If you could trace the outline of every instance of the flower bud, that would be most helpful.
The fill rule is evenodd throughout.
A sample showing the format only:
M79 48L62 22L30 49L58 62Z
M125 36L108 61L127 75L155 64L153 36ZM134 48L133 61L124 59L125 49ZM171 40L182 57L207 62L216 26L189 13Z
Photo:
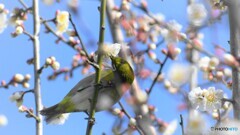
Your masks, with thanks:
M140 114L145 115L149 113L149 109L147 104L143 104L142 106L141 104L141 111L142 113Z
M223 57L224 57L224 62L230 66L234 66L236 61L234 56L230 55L232 54L225 53Z
M171 86L171 82L167 80L164 80L164 85L166 89L169 89Z
M136 120L137 119L131 118L130 117L129 124L129 125L135 127L137 123Z
M47 65L51 65L52 63L52 59L50 58L46 58L45 63Z
M178 36L180 41L184 41L187 37L185 33L180 33Z
M178 91L178 89L173 87L169 87L171 88L168 88L168 91L172 94L176 94Z
M213 118L217 120L219 119L219 115L218 112L213 112L212 115Z
M215 67L220 63L219 59L215 57L211 57L210 61L209 62L209 66L211 67Z
M22 34L24 30L22 26L18 26L15 28L15 32L17 36L18 35Z
M223 72L226 77L232 77L232 73L231 69L227 68L224 68Z
M21 106L20 105L18 109L19 111L20 112L26 112L28 109L26 106L22 105Z
M30 86L30 84L26 82L25 82L22 84L24 88L29 88Z
M14 81L18 83L22 82L24 80L24 76L21 74L15 74L13 78Z
M143 103L147 102L148 96L146 92L144 91L139 91L136 95L136 96L138 103Z
M5 80L2 80L1 82L1 86L6 86L7 84Z
M60 63L56 61L51 65L54 70L58 70L60 67Z
M224 75L222 71L217 71L216 73L216 77L219 79L221 79L223 76Z
M228 108L229 110L230 104L229 102L228 102L224 102L223 107L223 109L227 110Z
M154 50L156 49L156 44L155 43L151 43L148 45L149 49Z
M57 60L56 59L54 56L50 56L52 57L49 57L53 62Z
M28 81L29 79L30 81L31 75L30 74L26 74L24 78L24 80Z
M116 115L118 115L122 112L121 109L117 108L114 108L113 110L113 114Z
M156 53L149 51L148 54L148 56L151 58L149 59L156 60L157 56Z

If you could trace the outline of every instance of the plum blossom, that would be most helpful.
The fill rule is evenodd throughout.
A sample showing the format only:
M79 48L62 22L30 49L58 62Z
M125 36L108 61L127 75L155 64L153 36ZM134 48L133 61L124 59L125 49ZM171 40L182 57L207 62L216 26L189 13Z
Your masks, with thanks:
M178 63L174 63L176 64L173 64L170 68L168 72L168 77L170 82L175 86L180 86L187 82L189 80L190 74L190 67L187 65Z
M67 31L67 30L69 26L69 12L65 11L58 11L56 14L56 23L57 29L56 33L61 34Z
M117 56L120 51L121 47L121 44L117 43L115 43L111 45L107 44L103 44L100 52L104 55L109 56Z
M0 2L0 33L2 33L7 26L7 21L8 23L7 17L7 13L4 9L4 4L1 4Z
M182 25L181 25L174 20L172 20L167 23L168 29L165 28L161 29L161 34L164 38L167 44L168 43L175 43L179 41L179 35L182 28Z
M0 115L0 128L2 126L6 126L8 124L8 120L6 116L1 114Z
M22 105L23 101L23 98L22 97L24 93L23 91L17 91L19 92L15 92L9 97L11 98L9 98L11 102L16 102L16 104L18 107Z
M163 133L163 135L170 135L174 134L174 133L177 128L178 124L178 120L174 120L170 122L167 126Z
M194 89L189 93L189 95L188 96L193 108L201 111L205 111L212 112L213 110L220 109L222 107L223 91L218 89L216 91L214 87L210 87L207 89L203 89L203 90L199 87Z
M63 114L62 114L57 117L55 117L55 118L50 120L49 123L49 124L58 125L56 124L60 125L63 125L68 118L70 114L71 113L65 113Z
M200 112L199 112L195 110L191 110L189 116L188 123L186 129L186 135L197 135L201 134L204 130L206 125L206 123L203 117Z
M192 24L196 26L201 26L204 22L206 19L207 15L207 11L204 5L200 3L193 3L189 5L188 4L187 10L188 18L191 24Z
M214 70L216 67L217 66L219 65L220 61L219 59L215 57L211 57L211 58L206 56L204 57L203 57L199 60L198 65L200 69L204 71L208 71L209 69Z

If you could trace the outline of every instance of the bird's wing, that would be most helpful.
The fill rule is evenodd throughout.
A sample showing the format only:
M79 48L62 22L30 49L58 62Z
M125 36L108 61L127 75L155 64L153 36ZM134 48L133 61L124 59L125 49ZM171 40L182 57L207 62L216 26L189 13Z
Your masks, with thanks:
M86 77L77 83L71 90L67 95L68 96L73 94L77 92L79 92L83 90L88 88L96 86L95 85L95 78L96 74L94 74L96 73L92 74ZM101 79L102 77L101 82L102 80L107 81L112 80L114 76L113 77L113 73L111 69L107 69L109 70L103 70L101 73Z

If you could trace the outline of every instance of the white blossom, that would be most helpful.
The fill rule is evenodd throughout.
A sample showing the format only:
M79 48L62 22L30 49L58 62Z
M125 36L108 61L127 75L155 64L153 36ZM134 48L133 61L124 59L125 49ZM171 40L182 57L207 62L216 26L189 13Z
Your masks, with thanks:
M112 56L116 57L120 51L121 47L121 44L117 43L115 43L111 45L107 44L103 44L101 49L100 52L104 55L108 56Z
M215 88L214 87L210 87L207 89L203 89L203 90L199 87L197 88L196 88L191 91L190 92L188 96L193 108L201 111L205 111L212 112L213 110L220 109L222 106L223 91L221 90L215 90Z
M168 77L170 82L175 86L180 86L187 82L189 80L190 74L190 67L188 65L177 63L176 63L172 65L171 66L168 72Z
M71 113L63 113L65 114L61 114L54 118L49 121L49 124L57 125L56 124L60 125L64 124L66 120L67 120L70 114Z
M200 3L193 3L189 5L188 4L187 10L188 18L191 23L196 26L201 26L204 22L206 19L207 15L207 11L204 5Z
M0 4L1 5L0 18L0 33L2 33L7 26L8 23L7 14L4 10L4 5L2 4Z
M203 70L207 69L210 61L210 58L206 56L201 58L200 59L198 63L199 68Z
M178 124L178 120L174 120L170 122L166 128L163 133L163 135L173 135L177 128Z
M58 12L57 13L56 17L57 29L57 33L60 34L61 34L67 31L69 24L69 13L66 11L60 11Z
M204 119L200 112L199 112L195 110L191 110L189 114L189 117L188 122L186 128L186 135L199 135L205 130L206 124Z
M198 109L204 111L204 107L205 109L204 104L205 104L204 102L204 98L202 92L203 94L203 92L200 87L198 87L190 91L190 93L188 95L189 101L190 101L192 106L194 109Z
M164 38L167 43L175 43L179 41L179 36L177 35L179 35L182 28L182 25L181 25L174 20L171 21L167 23L168 27L168 29L163 28L162 30L161 28L161 34Z
M8 124L8 120L6 116L1 114L0 115L0 128L2 126L6 126Z
M154 13L154 17L158 22L162 23L163 21L164 23L165 17L163 14L159 13L155 14Z
M207 91L206 89L203 93L203 94L206 100L205 103L206 108L205 106L206 111L209 111L210 112L216 109L220 109L222 105L223 91L221 90L215 90L215 88L213 87L209 87Z
M23 101L22 96L24 92L22 91L17 91L19 92L15 92L9 97L11 98L9 98L11 102L16 102L16 103L18 107L21 106Z

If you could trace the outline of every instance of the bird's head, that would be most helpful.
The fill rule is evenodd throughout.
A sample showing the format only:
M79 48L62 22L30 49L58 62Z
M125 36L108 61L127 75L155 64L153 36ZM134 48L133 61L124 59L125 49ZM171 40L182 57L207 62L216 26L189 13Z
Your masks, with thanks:
M123 82L128 82L126 83L132 84L132 83L134 79L134 73L132 68L129 63L125 60L119 57L115 57L111 56L110 57L112 61L112 65L113 67L120 76Z

